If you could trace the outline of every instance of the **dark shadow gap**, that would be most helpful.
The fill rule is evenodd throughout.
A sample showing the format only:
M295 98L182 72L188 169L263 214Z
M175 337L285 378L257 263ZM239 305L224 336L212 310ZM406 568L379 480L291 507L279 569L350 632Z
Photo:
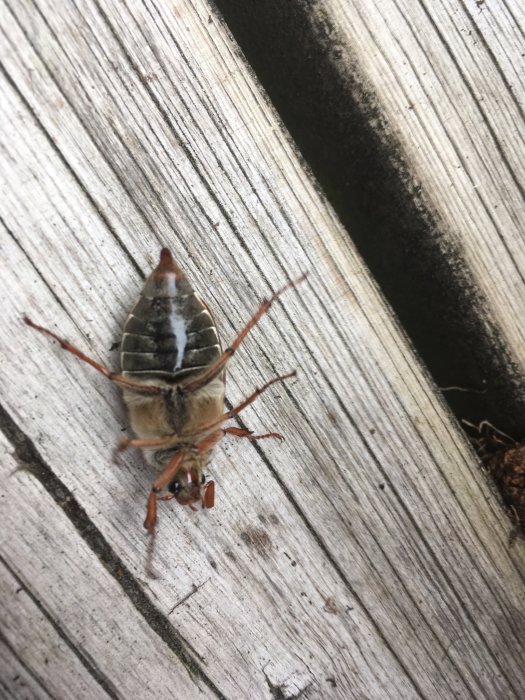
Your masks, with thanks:
M391 137L376 98L355 64L341 60L343 50L336 44L337 33L326 18L312 27L312 3L275 0L215 0L215 3L297 145L399 319L402 326L439 387L460 387L443 393L456 417L476 424L485 419L518 439L525 434L525 377L510 357L495 322L491 326L484 313L485 300L470 278L460 247L454 248L437 214L425 206L424 193L413 179L397 142ZM317 18L321 9L314 2Z

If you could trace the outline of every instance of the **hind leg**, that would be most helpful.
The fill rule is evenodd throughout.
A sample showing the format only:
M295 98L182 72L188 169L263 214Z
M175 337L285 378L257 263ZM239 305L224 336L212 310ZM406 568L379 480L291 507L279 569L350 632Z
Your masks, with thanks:
M205 386L215 378L220 375L233 355L251 330L256 326L259 321L269 310L276 299L286 291L295 287L307 277L305 273L301 277L285 285L268 299L264 300L260 305L258 309L230 346L224 352L204 373L195 379L187 382L181 389L186 393L194 392Z
M221 424L237 415L260 396L265 391L271 386L276 383L297 376L295 371L275 377L262 386L255 389L255 391L234 408L223 414L220 418L198 426L195 432L198 433L207 431L212 428ZM240 437L250 437L251 433L247 430L236 428L225 428L220 431ZM260 439L270 437L283 438L279 433L269 433L268 434L257 436L252 436L251 439Z

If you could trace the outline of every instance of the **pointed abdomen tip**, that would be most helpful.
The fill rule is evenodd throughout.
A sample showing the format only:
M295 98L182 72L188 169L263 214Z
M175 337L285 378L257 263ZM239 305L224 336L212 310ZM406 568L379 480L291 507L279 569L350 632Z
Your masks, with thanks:
M178 279L182 279L184 276L183 272L179 268L174 261L171 253L168 248L162 248L160 254L160 258L159 263L157 267L154 271L156 275L162 275L171 273L175 274Z
M160 258L159 265L164 267L173 266L173 259L170 250L167 248L162 248L160 254Z

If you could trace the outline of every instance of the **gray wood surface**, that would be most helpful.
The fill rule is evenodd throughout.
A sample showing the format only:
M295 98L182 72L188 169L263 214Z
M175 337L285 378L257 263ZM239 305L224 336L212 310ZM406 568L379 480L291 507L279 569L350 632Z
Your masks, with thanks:
M525 189L525 166L523 156L525 141L523 102L525 91L524 48L525 4L516 0L489 2L472 1L456 3L445 0L428 3L405 0L374 0L365 6L358 0L324 0L310 18L320 34L326 30L326 23L337 29L329 38L339 48L341 64L357 60L372 93L378 96L382 114L383 138L399 142L417 198L434 214L440 236L435 242L445 255L459 254L477 294L488 327L494 327L501 336L509 357L500 359L510 372L513 362L522 374L525 366L525 332L521 319L525 305L525 261L523 200Z
M182 1L172 5L132 2L38 3L2 3L0 172L3 275L0 280L3 328L1 336L2 532L0 537L3 621L0 661L6 668L0 688L5 697L278 698L518 698L524 695L524 543L507 546L510 526L477 461L408 344L344 231L306 172L272 110L221 22L207 4ZM227 343L266 294L307 269L309 280L277 303L236 356L229 373L227 395L232 404L274 374L298 367L298 379L269 391L242 415L248 428L284 432L285 443L223 441L210 468L217 485L216 508L195 513L168 503L161 508L156 563L159 580L145 578L145 502L152 478L139 455L127 455L120 467L111 463L112 448L128 426L118 391L100 376L21 323L23 313L65 335L87 353L115 368L119 330L162 245L168 245L212 310Z
M356 245L439 387L462 387L464 391L450 390L446 396L456 415L476 423L487 419L519 440L525 433L525 379L521 314L525 297L523 266L524 194L523 137L523 2L441 1L427 2L396 0L321 0L317 2L266 0L216 0L235 36L333 204Z

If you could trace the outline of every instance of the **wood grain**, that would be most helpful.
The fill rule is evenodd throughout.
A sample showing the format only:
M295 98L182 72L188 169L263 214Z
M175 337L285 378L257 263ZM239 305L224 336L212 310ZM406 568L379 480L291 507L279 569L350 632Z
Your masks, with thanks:
M7 640L35 696L69 697L71 678L96 697L360 698L473 697L520 697L523 691L524 545L508 548L509 525L475 458L414 355L336 217L319 194L221 22L205 3L95 2L54 4L24 1L3 5L0 169L4 176L1 202L3 275L0 280L4 331L0 339L4 445L1 553L6 571ZM142 523L151 478L139 455L130 455L121 466L111 465L111 451L127 422L117 391L101 377L22 324L23 313L61 333L100 360L114 367L120 327L162 245L168 245L213 311L226 343L270 290L307 269L309 281L275 305L231 364L227 398L233 404L272 374L298 367L298 379L270 391L242 415L243 423L254 430L278 430L287 436L285 444L224 442L209 469L217 483L217 505L212 511L193 513L167 505L161 510L155 582L144 578L145 536ZM29 645L18 619L31 612L37 632ZM68 671L53 677L42 659ZM13 590L18 580L28 594L19 600Z
M475 285L487 304L486 316L500 328L513 361L525 367L525 334L520 318L525 304L525 254L523 244L523 203L525 171L522 153L525 145L523 126L523 44L524 8L521 2L452 2L416 3L405 1L373 2L364 13L361 3L326 0L321 6L332 24L339 28L339 36L332 38L342 52L357 58L370 86L379 97L390 135L401 143L411 176L421 189L423 198L439 218L443 250L458 248Z
M267 0L216 0L235 36L338 213L437 384L448 388L446 397L456 415L477 424L486 418L518 440L525 434L525 379L521 314L524 290L522 268L523 208L523 166L521 156L523 137L523 9L520 3L450 2L359 2L331 0L315 2Z

